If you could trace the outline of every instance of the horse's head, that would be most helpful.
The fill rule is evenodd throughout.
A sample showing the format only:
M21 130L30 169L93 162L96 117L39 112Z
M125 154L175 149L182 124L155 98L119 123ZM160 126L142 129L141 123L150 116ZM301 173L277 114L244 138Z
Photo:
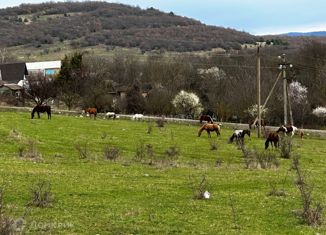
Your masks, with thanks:
M244 130L244 133L248 135L250 138L251 132L250 130L249 130Z
M276 132L278 132L276 133L282 132L286 133L288 131L286 127L283 125L280 127L279 128Z

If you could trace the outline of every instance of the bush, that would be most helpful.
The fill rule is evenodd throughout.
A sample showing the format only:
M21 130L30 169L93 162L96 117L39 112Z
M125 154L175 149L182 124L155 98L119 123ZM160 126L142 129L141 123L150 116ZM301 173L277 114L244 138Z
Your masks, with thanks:
M52 204L53 200L53 195L51 191L51 186L50 182L42 180L38 182L31 188L31 199L29 203L26 205L31 206L32 206L44 208L49 206Z
M287 158L288 160L291 156L292 149L293 145L292 142L292 138L288 136L282 136L284 137L280 138L280 149L281 157L283 158Z
M259 168L264 169L268 169L279 166L279 163L276 154L272 151L260 151L249 149L244 146L241 147L243 153L245 165L247 169L252 168L254 169Z
M6 206L4 202L4 191L1 187L0 190L0 234L7 235L14 234L13 228L14 222L14 220L7 215L6 210Z
M109 160L114 161L118 159L120 155L120 149L116 147L111 147L107 145L104 148L104 156L106 160Z

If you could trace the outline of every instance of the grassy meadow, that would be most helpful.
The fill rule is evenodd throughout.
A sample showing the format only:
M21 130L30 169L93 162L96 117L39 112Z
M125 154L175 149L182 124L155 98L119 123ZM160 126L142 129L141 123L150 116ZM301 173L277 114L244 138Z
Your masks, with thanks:
M142 121L93 119L70 116L53 115L50 121L43 114L41 119L30 119L30 114L22 112L0 112L0 172L1 186L4 190L4 200L7 215L15 219L24 218L24 232L31 234L227 234L326 234L326 222L318 227L305 225L296 212L302 208L300 192L295 184L296 174L291 168L292 160L278 157L279 167L268 169L246 169L242 152L236 145L227 143L233 130L222 128L219 138L213 132L210 140L204 131L201 137L197 137L197 131L199 126L167 123L163 128L158 128L155 124ZM313 202L320 202L326 206L326 140L307 136L302 140L295 136L294 141L294 153L301 155L300 164L308 183L314 186L312 194ZM43 208L30 206L27 210L25 206L31 199L31 188L39 181L50 182L54 200L48 207ZM204 178L208 181L205 187L211 194L211 198L202 200L194 199L194 193ZM250 140L246 135L246 147L264 152L264 139L258 139L254 132ZM105 159L104 148L108 146L119 150L119 157L114 161ZM285 196L267 196L273 186L279 189L284 189ZM24 157L22 153L32 147L38 157ZM179 151L179 156L169 156L165 153L170 149ZM218 149L211 150L212 140ZM145 151L147 156L139 159Z

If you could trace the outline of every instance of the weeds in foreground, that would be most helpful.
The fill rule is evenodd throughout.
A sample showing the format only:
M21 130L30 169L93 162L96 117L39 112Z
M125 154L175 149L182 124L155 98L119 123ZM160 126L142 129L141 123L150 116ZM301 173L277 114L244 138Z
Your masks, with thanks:
M314 226L318 226L322 224L323 220L322 214L324 209L320 202L316 203L316 207L312 209L312 205L313 201L312 196L313 186L308 184L306 181L304 174L301 169L299 159L301 158L297 155L295 155L294 157L293 155L292 168L296 174L296 179L295 183L300 192L301 199L303 208L302 209L299 214L303 220L307 225Z
M272 151L268 151L264 150L263 151L259 151L255 149L250 149L246 147L243 145L241 145L241 149L243 154L245 166L245 168L250 169L258 169L256 168L265 169L275 168L279 167L279 161L278 161L276 153Z
M52 195L51 188L52 190L51 184L50 182L43 180L41 180L34 185L33 185L30 191L31 193L31 198L30 202L27 203L27 206L33 206L42 208L49 207L52 203L54 200L53 193Z

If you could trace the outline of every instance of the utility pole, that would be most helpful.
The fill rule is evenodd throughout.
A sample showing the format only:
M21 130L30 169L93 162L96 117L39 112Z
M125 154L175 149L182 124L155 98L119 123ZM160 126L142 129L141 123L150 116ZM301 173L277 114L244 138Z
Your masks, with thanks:
M258 46L257 49L257 100L258 108L257 106L258 116L258 138L260 138L261 134L261 92L260 79L261 75L260 70L260 46Z
M287 125L288 123L288 107L289 105L291 120L291 125L293 125L293 121L292 114L291 106L288 94L288 87L286 73L287 66L289 66L289 68L293 68L292 64L287 63L286 58L284 53L282 56L279 56L279 59L281 59L281 63L279 64L279 68L281 71L283 79L283 97L284 105L283 103L284 109L284 125Z
M285 54L282 54L282 56L278 57L282 59L282 63L281 63L279 68L282 70L283 84L283 98L284 104L283 102L284 110L284 125L287 125L288 121L287 114L287 87L286 70L286 59Z

